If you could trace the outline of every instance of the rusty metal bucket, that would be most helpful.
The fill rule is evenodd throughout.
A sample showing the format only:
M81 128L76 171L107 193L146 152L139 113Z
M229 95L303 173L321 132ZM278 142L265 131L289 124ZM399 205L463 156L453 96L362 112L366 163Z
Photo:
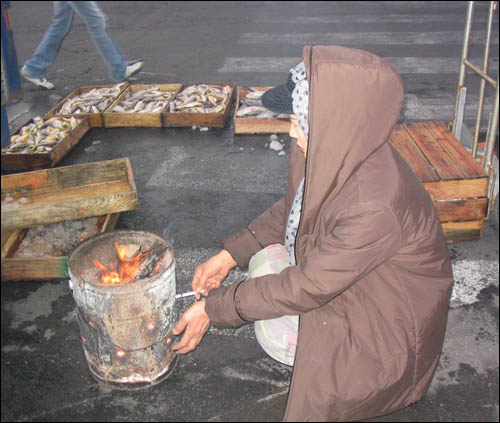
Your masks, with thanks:
M136 389L158 384L169 376L175 366L177 357L167 342L170 336L177 318L174 306L176 290L175 277L175 261L172 246L157 235L141 231L115 231L96 236L85 241L74 250L69 259L70 289L77 306L77 312L83 348L91 374L99 381L121 389ZM127 284L109 285L100 283L99 271L93 264L94 257L109 263L115 250L114 244L140 244L147 248L158 240L168 247L167 255L158 272L151 277Z

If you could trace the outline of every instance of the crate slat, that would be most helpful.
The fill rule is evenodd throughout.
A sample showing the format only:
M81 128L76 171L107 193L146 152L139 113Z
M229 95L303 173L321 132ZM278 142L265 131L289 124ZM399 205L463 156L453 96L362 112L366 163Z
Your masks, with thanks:
M473 198L469 199L448 201L433 202L439 214L440 222L466 221L473 220L483 219L487 212L488 198Z
M430 182L424 183L424 186L434 201L455 200L470 198L478 198L487 196L488 184L488 178L476 178L474 179L468 179L448 181Z
M391 135L390 142L394 147L407 162L414 172L422 182L439 181L440 177L436 172L425 156L419 148L412 137L407 132L400 128L396 128Z
M417 123L415 124L410 123L402 125L402 128L406 130L417 142L419 147L432 165L434 169L441 179L446 180L459 179L468 177L457 164L454 157L450 156L447 150L443 148L441 144L437 142L427 130L423 124Z
M441 224L445 237L448 242L463 241L471 241L479 239L482 237L484 228L484 220L478 220L474 221L468 221L446 222Z
M473 159L471 155L457 139L452 134L445 126L444 122L423 122L422 125L435 135L437 141L448 151L450 155L456 159L456 163L462 167L463 171L467 178L484 177L485 172L480 163Z
M128 158L111 160L81 165L63 167L19 174L2 176L2 214L1 219L2 229L36 226L66 220L79 219L92 216L97 216L135 209L138 205L138 199L132 171Z

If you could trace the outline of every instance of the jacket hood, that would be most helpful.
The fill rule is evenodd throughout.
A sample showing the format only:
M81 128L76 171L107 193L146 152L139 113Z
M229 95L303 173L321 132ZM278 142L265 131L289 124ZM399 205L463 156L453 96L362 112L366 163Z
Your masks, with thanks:
M308 232L313 226L322 205L328 198L334 198L348 179L367 159L371 154L387 142L394 126L398 120L404 96L403 86L400 76L388 61L366 51L338 46L305 46L302 57L306 68L310 88L309 107L309 133L304 201L307 206L301 222L301 233Z

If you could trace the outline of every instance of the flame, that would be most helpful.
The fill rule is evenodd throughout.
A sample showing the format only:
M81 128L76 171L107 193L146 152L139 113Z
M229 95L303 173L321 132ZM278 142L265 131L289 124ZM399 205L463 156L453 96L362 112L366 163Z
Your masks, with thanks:
M128 258L128 247L125 245L122 246L115 242L115 246L119 259L118 270L115 269L115 265L111 264L109 268L95 258L93 261L94 265L101 271L101 283L108 284L117 284L128 283L134 281L145 253L139 252L134 258Z

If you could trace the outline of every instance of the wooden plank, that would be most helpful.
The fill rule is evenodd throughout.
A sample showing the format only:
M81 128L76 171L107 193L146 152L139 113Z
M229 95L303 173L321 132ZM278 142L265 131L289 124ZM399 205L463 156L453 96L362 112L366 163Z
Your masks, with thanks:
M138 199L131 166L128 158L111 160L84 165L71 166L32 172L22 174L2 176L2 212L1 219L2 229L21 227L28 227L93 216L97 216L134 209L138 206Z
M486 172L478 161L474 160L472 156L466 149L453 135L447 128L444 122L440 121L435 122L422 122L421 124L428 129L441 144L448 152L451 156L455 158L458 165L462 167L464 173L469 178L484 177L488 176Z
M126 180L128 176L129 168L126 166L128 159L113 159L115 160L104 161L78 165L62 167L51 169L7 175L1 176L2 194L12 194L17 193L28 194L33 191L44 192L52 192L71 187L120 180Z
M124 180L120 181L116 181L104 182L80 186L74 186L62 189L57 191L57 201L63 203L73 201L78 201L78 199L105 196L116 193L121 193L129 190L129 186L128 181ZM22 197L25 199L22 206L43 206L54 201L54 193L52 192L43 191L39 192L36 191ZM19 201L19 197L14 199Z
M2 248L1 279L3 281L40 280L69 278L68 267L68 256L52 257L26 257L12 258L14 254L28 230L29 229L15 229L4 235L8 238L17 237L16 241L15 248L10 248L9 255L4 255L4 237L2 237ZM99 233L114 229L118 220L120 213L114 213L98 217L97 228Z
M401 125L402 128L407 131L416 142L416 143L442 180L453 180L467 177L457 164L455 159L449 155L447 151L438 143L428 131L419 124L410 123L406 123Z
M476 198L487 197L488 185L488 178L477 178L473 179L468 179L448 181L432 182L425 182L424 186L434 201L453 200L458 200L470 198Z
M25 154L17 154L1 153L1 165L3 170L33 170L47 168L55 166L80 140L87 133L90 128L90 124L87 117L79 117L80 123L62 140L49 152L45 153ZM34 120L31 119L17 131L13 134L18 134L23 128ZM67 116L57 116L62 117L70 118ZM45 117L44 120L52 119Z
M66 220L78 219L105 214L111 209L115 212L127 211L135 208L139 205L136 192L122 192L99 197L74 200L70 203L63 204L59 203L44 204L43 206L33 206L22 209L16 209L14 213L9 213L9 216L4 219L6 213L2 213L2 226L5 228L29 227L58 222Z
M419 179L423 182L439 181L440 178L416 144L414 139L402 128L399 126L393 130L389 140L391 144L405 160Z
M230 85L231 89L231 93L227 101L223 112L219 113L198 113L170 112L167 108L167 111L163 113L164 119L164 127L181 127L192 126L215 127L219 127L221 128L225 126L235 95L235 83L226 83L224 84L204 84L207 85L213 85L222 87Z
M485 219L487 214L488 198L478 198L476 199L469 199L449 201L441 201L433 202L438 212L440 222L464 221Z
M284 133L288 134L290 130L290 119L266 118L262 119L258 118L244 117L237 117L237 113L239 109L240 104L251 89L259 91L266 91L274 87L248 87L248 89L242 88L238 89L236 108L233 120L234 124L234 134L273 134Z
M28 260L25 258L10 258L2 261L1 265L2 281L7 280L43 280L50 279L69 278L67 265L68 257L65 256L61 257L46 257L42 258L32 257Z
M106 231L114 229L116 225L120 215L120 213L113 213L106 215L106 216L102 226L101 232L106 232Z
M8 230L2 233L1 242L1 255L2 259L6 257L11 257L17 249L22 241L24 237L26 230L22 228L12 230Z
M441 224L445 238L447 242L466 241L478 240L482 237L484 226L484 220L476 220L478 221L454 222L447 222Z
M139 84L137 85L130 85L112 104L103 115L104 127L108 128L113 127L164 127L163 117L171 101L182 88L183 84ZM172 96L170 100L165 102L165 105L160 112L154 113L147 112L145 113L119 112L113 112L112 110L114 106L120 104L130 92L135 92L152 87L157 87L164 92L171 92Z

